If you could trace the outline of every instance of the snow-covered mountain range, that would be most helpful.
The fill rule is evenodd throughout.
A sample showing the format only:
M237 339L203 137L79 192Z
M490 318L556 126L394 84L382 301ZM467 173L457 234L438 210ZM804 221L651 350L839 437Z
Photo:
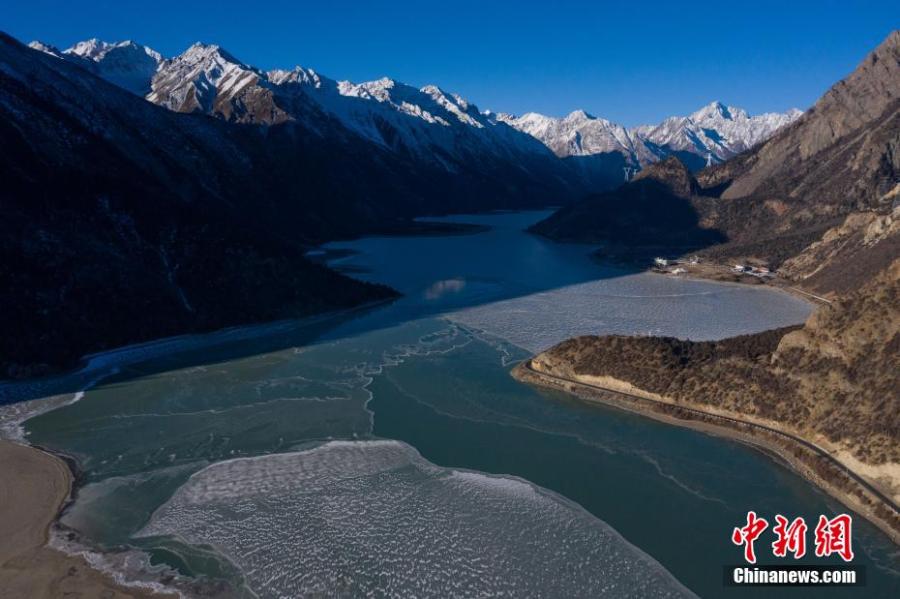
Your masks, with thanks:
M268 125L295 120L326 135L332 119L362 137L392 151L436 164L453 173L462 163L485 158L517 162L525 169L534 158L546 159L549 150L559 158L582 158L573 162L590 186L608 186L621 179L622 166L642 167L675 153L694 170L710 162L721 162L770 137L777 130L800 116L800 110L751 117L744 110L714 102L687 117L672 117L659 124L628 128L578 110L561 119L530 112L519 117L479 110L477 106L432 84L419 89L388 78L361 83L333 80L305 67L265 72L244 63L218 46L198 43L177 56L165 60L158 52L130 41L110 43L91 38L62 51L37 41L31 47L77 63L115 84L177 112L200 112L234 122Z
M695 155L700 161L688 159L692 166L703 164L708 160L715 163L721 162L767 139L779 129L799 118L802 112L796 109L783 113L768 113L752 117L744 110L715 101L686 117L673 116L656 125L645 125L633 128L627 128L579 110L563 118L554 118L535 113L528 113L520 117L503 114L498 115L498 119L541 140L559 157L586 156L615 152L627 157L627 161L634 166L644 166L673 154Z
M401 153L414 154L420 159L438 161L452 172L457 163L479 155L488 154L508 158L530 154L547 155L543 145L502 123L494 121L460 96L448 93L433 85L419 89L388 78L356 84L349 81L336 81L307 68L263 72L240 61L218 46L195 44L182 54L162 62L152 80L148 100L179 112L205 112L231 121L271 124L292 120L299 121L313 129L328 127L320 118L323 114L340 122L343 126L368 140Z

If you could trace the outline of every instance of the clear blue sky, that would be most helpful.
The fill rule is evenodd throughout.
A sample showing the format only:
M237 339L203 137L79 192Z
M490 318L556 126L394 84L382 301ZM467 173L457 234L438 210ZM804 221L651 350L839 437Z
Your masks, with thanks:
M64 48L79 40L94 37L113 41L131 38L171 56L197 40L219 44L244 61L264 69L302 64L334 78L359 81L388 76L418 86L431 83L461 94L483 109L520 113L532 110L558 116L579 108L626 125L656 122L669 115L688 113L716 98L755 113L807 107L834 82L845 75L894 28L900 27L900 1L738 2L609 2L599 1L515 2L427 1L355 2L336 0L315 2L151 0L141 2L8 0L2 11L1 29L24 41L38 39Z

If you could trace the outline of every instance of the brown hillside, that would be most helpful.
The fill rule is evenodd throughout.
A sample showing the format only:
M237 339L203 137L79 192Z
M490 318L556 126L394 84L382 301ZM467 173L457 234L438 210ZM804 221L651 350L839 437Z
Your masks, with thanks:
M822 437L853 454L856 459L869 464L900 463L900 258L873 280L836 303L819 309L802 328L782 329L712 342L694 342L668 338L607 336L575 338L564 342L537 357L565 375L611 376L646 391L701 408L713 407L778 422L809 438Z

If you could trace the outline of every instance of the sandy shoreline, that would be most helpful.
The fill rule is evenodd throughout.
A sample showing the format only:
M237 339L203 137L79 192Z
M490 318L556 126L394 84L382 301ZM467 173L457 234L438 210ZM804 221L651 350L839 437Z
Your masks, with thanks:
M3 590L3 597L10 599L55 599L61 597L119 599L131 598L138 599L168 596L134 588L125 588L115 583L109 576L94 569L81 557L68 555L48 546L49 529L70 493L73 481L72 473L66 464L58 458L38 449L0 439L0 554L0 586Z
M585 402L605 405L642 415L665 423L688 428L742 442L762 450L784 463L801 476L882 530L895 544L900 545L900 516L877 497L813 452L799 444L793 443L778 435L767 435L751 426L742 428L714 415L706 418L689 413L690 408L683 410L678 406L661 403L650 397L634 397L613 391L604 391L578 382L562 379L527 368L531 360L517 365L512 371L512 376L522 382L565 392Z

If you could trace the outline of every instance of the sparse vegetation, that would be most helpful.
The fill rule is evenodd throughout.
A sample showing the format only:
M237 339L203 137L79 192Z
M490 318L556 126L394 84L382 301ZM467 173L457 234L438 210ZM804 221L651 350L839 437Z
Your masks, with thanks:
M869 464L900 462L900 259L892 267L859 291L830 306L821 308L805 325L709 342L693 342L670 338L609 336L603 337L582 337L566 341L544 353L555 363L563 363L577 375L608 376L628 382L638 388L689 405L718 408L741 414L776 421L810 438L820 434L838 446L846 448L858 459Z

